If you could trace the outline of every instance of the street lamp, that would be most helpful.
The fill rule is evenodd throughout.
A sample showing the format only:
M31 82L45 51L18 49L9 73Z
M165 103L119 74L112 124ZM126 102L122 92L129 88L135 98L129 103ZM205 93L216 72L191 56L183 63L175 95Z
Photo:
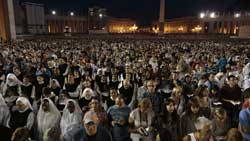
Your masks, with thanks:
M203 18L205 17L205 13L200 13L200 18L204 19Z
M74 12L70 12L70 16L74 16Z
M52 15L56 15L56 11L54 9L52 12Z
M102 18L103 16L102 12L101 14L100 12L99 17Z
M240 13L236 13L234 16L235 18L239 18L241 16Z
M213 13L210 13L210 18L215 18L215 12L211 12Z

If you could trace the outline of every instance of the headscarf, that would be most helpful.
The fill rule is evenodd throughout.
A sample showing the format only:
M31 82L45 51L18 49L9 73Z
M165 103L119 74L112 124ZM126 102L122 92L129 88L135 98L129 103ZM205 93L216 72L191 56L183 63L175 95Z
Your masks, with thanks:
M39 133L39 137L42 138L43 135L47 129L58 126L58 125L60 121L61 116L60 113L57 108L52 101L48 98L45 98L43 99L38 112L37 117L38 129ZM43 103L44 103L43 100L48 100L49 102L49 111L47 112L44 111L42 107Z
M9 119L10 115L9 107L7 105L1 93L0 95L0 125L7 126L7 123Z
M242 72L244 76L249 76L250 74L250 62L246 64L243 68Z
M13 86L20 85L22 84L20 80L17 78L15 74L11 73L10 72L7 76L6 80L6 84L9 86ZM12 81L9 80L12 79Z
M95 97L94 91L90 88L85 88L81 96L79 97L82 98L84 97L86 100L89 100L93 97ZM90 95L87 95L87 93L88 91Z
M73 128L78 127L82 124L81 123L83 115L82 111L80 107L76 101L72 99L68 99L70 100L67 100L65 108L64 107L62 118L60 124L61 129L62 133L63 136L65 133ZM75 107L75 109L73 113L70 113L68 109L69 102L73 102Z
M0 106L7 106L7 105L1 93L0 95Z
M26 105L27 108L23 111L23 112L29 109L31 109L33 112L33 107L31 105L29 101L26 97L19 97L16 101L16 103L20 101L22 103L25 105Z

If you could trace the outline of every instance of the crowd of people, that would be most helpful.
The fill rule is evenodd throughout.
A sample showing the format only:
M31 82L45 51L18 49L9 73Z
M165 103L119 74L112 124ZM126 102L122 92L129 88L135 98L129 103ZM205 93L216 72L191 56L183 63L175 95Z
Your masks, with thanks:
M190 39L186 40L153 38L142 39L120 38L104 38L56 39L47 39L27 40L16 42L0 43L0 140L7 141L27 141L32 140L43 141L149 141L250 141L250 41L237 39L197 40Z

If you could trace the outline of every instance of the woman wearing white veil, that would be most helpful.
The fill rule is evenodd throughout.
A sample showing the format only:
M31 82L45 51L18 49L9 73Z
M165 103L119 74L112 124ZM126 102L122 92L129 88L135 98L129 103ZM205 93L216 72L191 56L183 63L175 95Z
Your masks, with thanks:
M10 128L8 128L8 121L10 117L10 113L9 108L6 103L1 93L0 94L0 136L1 134L0 140L7 141L11 138L12 134L12 132Z
M10 116L10 113L9 108L6 103L1 93L0 96L0 126L8 127L7 126L7 122Z
M11 113L11 117L8 124L10 128L14 131L16 129L20 127L24 127L29 129L30 131L32 127L33 127L35 119L35 116L33 112L33 109L29 101L26 97L19 97L16 101L16 109L12 108L14 109Z
M81 110L81 109L76 101L72 99L69 99L66 104L65 109L64 107L62 118L60 124L62 136L69 131L73 129L78 128L82 125L81 122L82 122L83 114Z
M23 85L22 84L22 82L17 78L15 74L11 73L9 73L6 78L6 82L3 89L3 94L5 97L7 89L10 88L16 92L17 94L19 91L19 86Z
M59 128L60 121L61 117L60 113L57 108L52 101L48 98L44 98L40 106L37 116L37 120L38 136L39 134L38 140L41 141L43 140L44 133L50 128L54 127L58 127Z
M94 91L90 88L85 88L81 95L80 94L79 101L79 105L81 108L85 106L88 106L89 102L93 99L92 98L96 96Z
M250 88L250 63L249 63L245 65L242 72L243 76L242 88L243 90L244 91L249 88Z

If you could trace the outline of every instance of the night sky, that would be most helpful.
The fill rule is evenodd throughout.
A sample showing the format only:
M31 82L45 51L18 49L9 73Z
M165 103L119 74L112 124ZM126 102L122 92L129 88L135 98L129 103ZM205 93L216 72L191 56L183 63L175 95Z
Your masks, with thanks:
M134 19L141 25L145 25L149 24L153 21L158 19L159 9L159 0L32 0L44 3L47 9L52 9L68 11L73 10L77 13L85 16L87 12L87 8L95 5L103 7L107 9L108 15L116 17L126 17ZM175 18L187 16L197 16L200 11L209 9L219 11L224 11L244 9L250 10L250 0L166 0L166 18Z

